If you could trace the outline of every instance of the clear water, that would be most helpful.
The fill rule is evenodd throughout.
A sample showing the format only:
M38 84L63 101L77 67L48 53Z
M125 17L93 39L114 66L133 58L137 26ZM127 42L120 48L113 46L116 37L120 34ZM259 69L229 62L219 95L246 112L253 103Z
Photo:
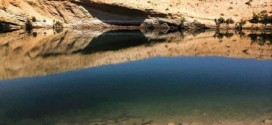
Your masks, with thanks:
M240 59L208 56L198 57L176 56L178 57L157 57L141 60L72 71L42 76L4 80L0 80L0 124L27 124L91 124L95 125L110 124L136 124L140 125L155 124L166 124L170 122L183 123L181 122L190 123L196 122L209 123L220 123L227 120L247 122L270 119L272 115L272 60Z

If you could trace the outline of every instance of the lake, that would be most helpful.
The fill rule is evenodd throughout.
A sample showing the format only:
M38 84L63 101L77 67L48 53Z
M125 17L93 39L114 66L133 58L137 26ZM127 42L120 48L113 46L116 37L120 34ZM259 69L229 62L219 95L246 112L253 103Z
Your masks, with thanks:
M153 32L131 31L124 30L120 31L68 31L57 32L49 30L38 30L27 34L22 31L0 34L0 115L0 125L46 125L50 124L63 125L155 125L166 125L170 123L197 125L221 124L226 125L235 124L240 125L257 124L271 125L272 115L272 45L270 32L254 32L248 31L237 33L233 31L182 32L169 33Z

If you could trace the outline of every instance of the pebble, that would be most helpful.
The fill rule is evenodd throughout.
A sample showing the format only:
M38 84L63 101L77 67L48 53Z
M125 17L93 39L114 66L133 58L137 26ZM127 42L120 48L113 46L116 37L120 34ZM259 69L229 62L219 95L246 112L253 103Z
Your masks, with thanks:
M169 123L166 125L177 125L174 123Z
M267 120L262 121L265 123L272 123L272 120L267 119Z
M146 122L145 122L140 125L150 125L154 122L151 120Z
M198 122L193 122L189 124L185 124L188 125L202 125ZM214 125L212 124L207 124L210 125Z

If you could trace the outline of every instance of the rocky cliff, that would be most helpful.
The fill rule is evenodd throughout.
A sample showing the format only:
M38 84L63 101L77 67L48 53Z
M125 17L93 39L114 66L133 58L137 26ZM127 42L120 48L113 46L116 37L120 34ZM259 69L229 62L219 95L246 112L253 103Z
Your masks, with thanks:
M0 0L0 23L8 23L14 26L18 25L20 26L24 26L27 19L31 20L36 27L51 27L58 21L62 23L67 27L72 27L76 28L81 27L106 27L114 25L118 25L127 26L127 25L138 26L144 22L148 22L152 21L161 20L168 22L172 22L179 23L182 17L186 18L187 23L196 20L208 26L215 25L213 20L220 17L227 18L231 18L235 21L238 21L242 19L247 19L251 18L253 12L257 13L264 11L271 14L272 12L272 0L192 0Z

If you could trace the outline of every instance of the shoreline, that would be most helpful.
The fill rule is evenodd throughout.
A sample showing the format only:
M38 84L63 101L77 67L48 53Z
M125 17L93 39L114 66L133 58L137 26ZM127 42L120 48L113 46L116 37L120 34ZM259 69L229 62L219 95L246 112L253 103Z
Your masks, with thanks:
M171 31L169 32L184 31L195 31L210 30L217 31L215 30L225 31L229 30L230 31L241 31L245 30L250 31L272 31L272 26L262 27L244 27L240 30L236 30L235 27L223 27L218 29L214 26L202 27L191 27L187 26L187 28L182 28L179 26L172 27L166 26L155 26L151 25L151 27L152 28L141 25L142 26L124 26L110 25L94 26L90 26L80 25L76 27L64 27L60 29L62 29L68 30L66 29L73 30L87 30L98 31L113 30L111 31L118 30L144 30L152 32L153 30L156 31L162 31L166 32ZM15 27L11 27L10 29L2 29L2 31L0 31L0 33L6 33L15 31L20 30L26 30L24 31L28 32L28 30L25 29L25 27L19 26ZM46 30L55 30L54 28L50 27L34 27L29 31L35 30L43 29Z
M186 32L174 32L165 34L160 32L129 31L117 32L109 30L99 31L64 30L64 31L58 33L52 30L46 31L41 29L30 33L24 33L24 31L16 31L12 33L3 34L0 38L0 44L2 48L0 52L5 55L7 49L9 50L9 54L0 59L1 65L0 69L8 72L1 74L1 78L10 78L18 76L32 76L36 74L49 74L71 70L93 67L145 59L153 57L178 56L196 56L200 57L207 56L215 56L233 58L237 58L263 60L271 60L272 57L271 52L271 44L268 42L257 41L260 40L269 40L267 36L272 32L264 33L259 31L257 32L246 31L241 34L236 33L233 31L229 32L223 31L219 32L211 31L196 33L188 31ZM91 46L93 42L105 43L100 46L109 47L108 50L100 49L94 46ZM72 48L65 50L64 49L74 42L76 42ZM16 48L21 48L19 54ZM60 43L61 37L65 42ZM62 46L55 46L58 42ZM125 47L122 43L126 43L129 42ZM259 39L253 41L255 37ZM97 51L88 51L94 49ZM92 48L88 48L89 44ZM56 63L64 65L56 65ZM104 40L102 42L98 40ZM118 44L114 44L118 41Z

